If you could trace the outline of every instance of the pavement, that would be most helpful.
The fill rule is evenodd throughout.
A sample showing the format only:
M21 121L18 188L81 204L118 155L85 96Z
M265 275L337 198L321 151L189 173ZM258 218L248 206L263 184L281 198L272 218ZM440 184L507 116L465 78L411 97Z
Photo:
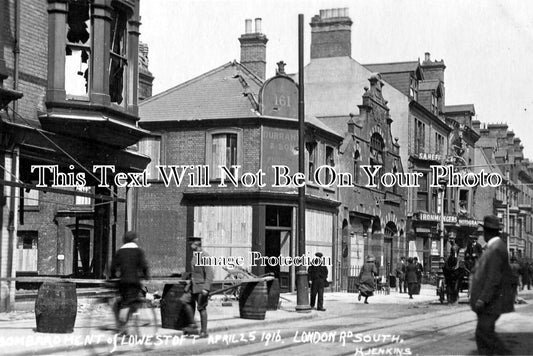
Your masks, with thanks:
M85 297L78 299L78 311L74 331L68 334L41 333L36 331L36 322L33 310L17 310L10 313L0 313L0 355L35 355L71 353L77 350L81 352L87 349L87 344L112 344L113 332L103 330L102 326L113 326L113 318L109 308L101 304L95 304L93 299ZM296 312L296 293L282 293L280 297L280 308L275 311L267 311L265 320L240 319L238 301L233 301L230 306L223 306L221 296L214 296L208 305L209 327L209 333L220 333L228 330L251 329L260 325L276 324L319 317L327 312L312 310L306 313ZM407 294L401 294L393 290L388 294L377 293L368 299L370 304L406 304L439 303L435 287L430 285L423 285L420 293L410 300ZM332 292L324 294L324 308L340 308L342 304L351 303L357 304L357 294L351 293ZM160 327L152 332L167 340L178 340L183 337L181 331ZM466 295L461 294L460 303L466 301ZM157 309L157 324L160 325L160 313ZM27 309L28 302L22 306Z

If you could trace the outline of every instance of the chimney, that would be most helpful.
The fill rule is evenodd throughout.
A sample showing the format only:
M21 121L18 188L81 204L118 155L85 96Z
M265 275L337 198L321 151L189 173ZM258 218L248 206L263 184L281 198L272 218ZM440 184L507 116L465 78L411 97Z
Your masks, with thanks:
M438 80L441 82L443 89L442 102L445 106L445 101L444 78L444 71L446 67L443 60L438 61L436 60L432 61L430 53L426 51L424 60L421 65L425 81L426 80Z
M241 64L247 68L261 79L264 80L266 71L266 43L268 42L268 38L261 32L261 18L255 18L255 32L252 32L252 19L245 19L245 34L242 34L239 40L241 44Z
M139 42L139 54L138 52L139 60L138 73L139 77L138 84L138 98L139 102L143 100L152 96L152 90L153 82L154 78L148 67L149 63L148 58L148 54L149 50L148 45L142 42Z
M311 28L311 60L317 58L340 57L346 56L351 57L351 26L353 23L350 18L348 8L336 8L330 9L320 10L320 14L313 17L310 24Z

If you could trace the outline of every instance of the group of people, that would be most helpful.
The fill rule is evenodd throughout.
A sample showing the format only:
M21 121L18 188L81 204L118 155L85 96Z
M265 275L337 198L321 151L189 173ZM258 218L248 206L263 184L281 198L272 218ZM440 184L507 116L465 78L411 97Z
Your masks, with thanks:
M424 271L423 265L419 262L416 256L407 258L407 265L406 262L406 258L402 256L399 263L396 268L395 273L398 284L399 292L402 293L408 293L410 299L414 299L412 296L420 293L421 284L422 280L422 276Z
M118 326L119 334L124 335L128 334L127 325L130 316L138 307L143 298L142 281L149 279L149 268L144 252L137 244L138 236L134 231L125 232L123 240L124 244L116 253L111 263L111 278L119 278L118 287L119 300L114 307ZM209 266L198 265L196 262L203 259L193 257L191 263L191 272L187 274L187 284L181 299L183 310L183 314L187 319L186 326L183 330L185 334L195 334L202 338L208 337L207 330L207 307L210 290L213 279L213 269ZM191 237L188 241L193 252L204 256L208 256L202 249L201 238ZM201 326L199 330L194 318L194 312L195 306L199 312Z

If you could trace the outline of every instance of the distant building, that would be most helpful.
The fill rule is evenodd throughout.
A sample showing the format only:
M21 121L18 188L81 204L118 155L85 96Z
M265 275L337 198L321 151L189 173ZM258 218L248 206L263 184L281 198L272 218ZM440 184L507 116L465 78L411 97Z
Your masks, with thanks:
M247 255L254 250L265 256L296 256L298 236L296 225L298 196L296 187L274 187L274 165L288 166L291 175L298 171L298 157L297 84L285 74L280 62L277 75L265 81L265 45L268 39L260 31L261 21L257 19L254 33L251 28L251 20L246 20L246 33L241 36L241 63L230 62L143 101L140 105L141 127L159 133L157 138L147 139L140 143L141 151L151 155L152 161L149 166L151 187L138 190L136 199L138 215L137 228L142 234L151 236L154 243L146 247L155 276L184 271L190 267L191 252L186 243L186 236L201 236L203 247L212 256L245 256L245 268L256 274L271 272L279 278L283 289L294 289L295 268L284 266L253 266ZM325 182L334 175L331 170L320 170L317 177L314 173L322 165L338 166L338 148L343 136L316 118L309 115L306 119L306 250L312 257L318 250L326 257L335 260L338 196L336 184L326 187L320 185L316 178ZM189 166L182 183L178 187L173 181L166 187L156 168L156 164ZM221 166L227 169L239 179L236 186L229 181ZM215 267L215 279L223 279L227 273L220 267ZM192 187L190 172L198 169L195 177L199 179L197 187ZM262 186L252 177L262 170L264 174ZM333 270L330 266L330 280L334 279Z

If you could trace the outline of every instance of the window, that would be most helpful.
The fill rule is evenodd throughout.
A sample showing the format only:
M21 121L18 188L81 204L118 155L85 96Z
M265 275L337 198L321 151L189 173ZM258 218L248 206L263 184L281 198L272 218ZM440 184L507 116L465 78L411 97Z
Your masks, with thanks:
M89 67L91 51L91 23L89 13L89 3L81 1L77 2L71 1L69 4L69 11L67 17L67 22L66 31L67 35L65 69L65 89L67 94L73 96L87 96L89 89Z
M423 173L419 180L419 186L417 190L417 210L422 211L428 211L428 185L427 172L421 172Z
M431 110L434 115L438 115L438 99L435 93L434 92L431 96Z
M77 99L88 100L92 90L103 91L103 84L108 86L110 101L125 108L128 104L127 93L128 84L127 80L128 74L133 72L127 70L128 62L128 21L134 12L131 2L123 1L109 1L110 6L106 6L104 10L100 9L94 10L92 1L84 0L68 0L65 52L65 90L69 99ZM109 36L109 41L105 41L107 48L99 45L93 45L93 36L100 35ZM103 64L103 58L108 58L102 51L109 51L109 61ZM104 78L97 73L101 71L103 66L103 74L109 78L104 84ZM104 15L94 15L95 11L103 11ZM131 84L135 83L138 78L131 78ZM109 27L103 26L104 22L110 22ZM103 81L91 83L91 80Z
M17 246L18 249L37 249L38 236L38 232L36 231L23 231L19 230L18 232L17 230L17 235L18 239Z
M409 94L416 102L418 99L418 82L415 77L411 77L410 80Z
M124 96L124 89L126 86L124 82L125 78L124 73L127 65L126 38L127 38L126 27L127 22L126 13L115 7L112 11L111 35L110 40L111 45L110 52L109 77L109 93L111 102L124 106L125 105Z
M207 140L206 161L209 166L211 179L221 179L223 172L220 166L229 168L230 170L232 165L242 165L242 155L242 130L238 129L230 129L226 130L215 130L207 133Z
M147 178L152 180L159 179L158 170L156 166L161 164L161 138L160 137L156 138L149 138L141 140L138 145L139 149L139 153L149 156L151 160L146 169L147 173Z
M306 144L306 148L308 159L308 171L307 173L308 181L313 181L313 178L316 167L316 153L317 143L315 142L309 142L307 143Z
M75 205L83 205L88 206L86 205L91 205L92 201L93 200L89 197L75 195ZM89 187L76 187L75 190L80 192L89 193L91 192L91 188Z
M435 153L438 154L443 154L446 152L444 151L445 145L444 136L438 133L435 133Z
M371 166L382 166L384 162L383 157L384 143L383 139L379 133L375 133L371 136L370 149L370 158L369 162ZM378 187L382 186L381 185L381 169L377 171L376 180L378 183Z
M353 156L354 164L354 173L353 171L354 180L356 184L360 184L360 167L361 161L360 152L358 149L354 152Z
M458 211L456 212L460 215L467 215L469 211L469 190L460 189L459 192Z
M511 215L510 217L509 215L509 232L510 236L515 236L515 217Z
M334 151L333 147L327 146L326 147L325 164L331 167L335 167L334 156ZM331 173L329 169L326 172L325 179L325 183L328 184L333 178Z
M37 190L25 190L23 194L24 194L24 208L38 207L39 205L39 191Z
M414 135L415 141L415 153L423 153L425 148L425 124L419 120L415 119L415 131Z

